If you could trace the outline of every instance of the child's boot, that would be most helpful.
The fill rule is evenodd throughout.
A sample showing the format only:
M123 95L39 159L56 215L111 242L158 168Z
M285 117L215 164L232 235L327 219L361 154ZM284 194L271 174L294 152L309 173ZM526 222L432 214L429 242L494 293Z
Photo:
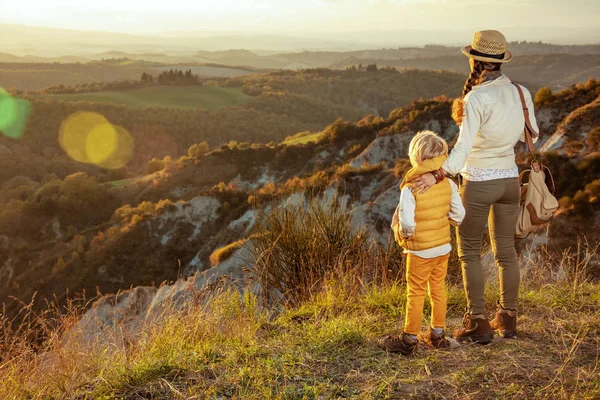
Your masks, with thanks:
M410 355L414 353L416 349L418 343L417 339L412 339L409 335L402 331L400 335L392 336L389 335L382 339L381 342L382 346L386 348L389 352L400 353L406 355Z
M420 332L418 336L418 340L433 348L446 349L450 347L449 341L445 338L444 331L438 334L433 330L431 326L424 332Z

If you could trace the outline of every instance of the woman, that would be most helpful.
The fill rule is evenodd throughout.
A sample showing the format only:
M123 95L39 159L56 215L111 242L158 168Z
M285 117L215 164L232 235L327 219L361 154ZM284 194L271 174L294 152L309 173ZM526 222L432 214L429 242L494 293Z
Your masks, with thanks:
M462 51L469 58L471 73L464 86L462 97L453 104L453 117L460 127L458 141L440 171L423 175L412 182L411 189L417 192L423 192L441 180L444 174L461 175L463 182L460 192L466 211L466 217L458 229L458 252L462 267L468 309L463 321L464 327L454 332L454 338L485 344L492 341L494 331L504 337L516 336L516 314L520 276L514 240L515 229L519 207L520 190L514 148L519 140L524 140L524 113L518 90L501 71L501 66L512 59L505 38L499 31L487 31L475 32L471 46L464 47ZM500 287L500 299L494 320L490 323L485 314L484 291L485 282L481 260L482 237L488 223L493 252L499 269ZM533 111L531 96L527 89L523 89L533 128L538 130Z

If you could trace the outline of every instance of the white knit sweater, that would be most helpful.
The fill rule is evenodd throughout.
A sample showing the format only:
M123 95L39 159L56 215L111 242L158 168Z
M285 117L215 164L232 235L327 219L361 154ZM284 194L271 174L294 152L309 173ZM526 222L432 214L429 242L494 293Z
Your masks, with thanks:
M458 140L442 168L452 175L456 175L467 165L477 168L488 169L508 169L516 167L514 147L519 140L524 140L524 116L518 91L512 84L508 77L502 75L496 79L473 87L464 100L464 116ZM523 90L533 128L538 131L531 95L527 89L521 86Z

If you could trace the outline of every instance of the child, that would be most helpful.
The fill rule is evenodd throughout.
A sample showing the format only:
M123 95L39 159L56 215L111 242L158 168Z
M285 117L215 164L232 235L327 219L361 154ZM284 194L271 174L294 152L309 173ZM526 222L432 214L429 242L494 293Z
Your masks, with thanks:
M433 132L423 131L416 134L410 143L409 150L410 161L413 167L406 174L401 185L400 202L394 214L391 226L397 241L407 254L406 270L407 284L407 301L405 327L399 336L387 336L382 343L389 351L402 353L406 355L414 353L418 340L434 348L447 348L449 344L444 334L446 306L445 281L450 250L450 225L458 226L466 215L455 183L443 177L443 181L423 193L412 193L408 185L410 181L426 173L439 170L447 157L448 151L447 143ZM425 333L420 333L425 295L428 286L430 292L432 311L431 325Z

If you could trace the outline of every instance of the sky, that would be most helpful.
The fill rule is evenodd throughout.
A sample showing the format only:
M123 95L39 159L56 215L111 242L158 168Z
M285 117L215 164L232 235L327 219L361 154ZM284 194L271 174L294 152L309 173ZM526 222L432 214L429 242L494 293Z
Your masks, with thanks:
M137 0L0 0L0 23L10 23L82 30L108 31L141 34L154 34L177 31L214 32L251 32L282 33L337 32L416 29L421 30L446 30L457 31L507 27L546 27L581 28L597 26L600 19L600 0L346 0L185 0L181 1Z

